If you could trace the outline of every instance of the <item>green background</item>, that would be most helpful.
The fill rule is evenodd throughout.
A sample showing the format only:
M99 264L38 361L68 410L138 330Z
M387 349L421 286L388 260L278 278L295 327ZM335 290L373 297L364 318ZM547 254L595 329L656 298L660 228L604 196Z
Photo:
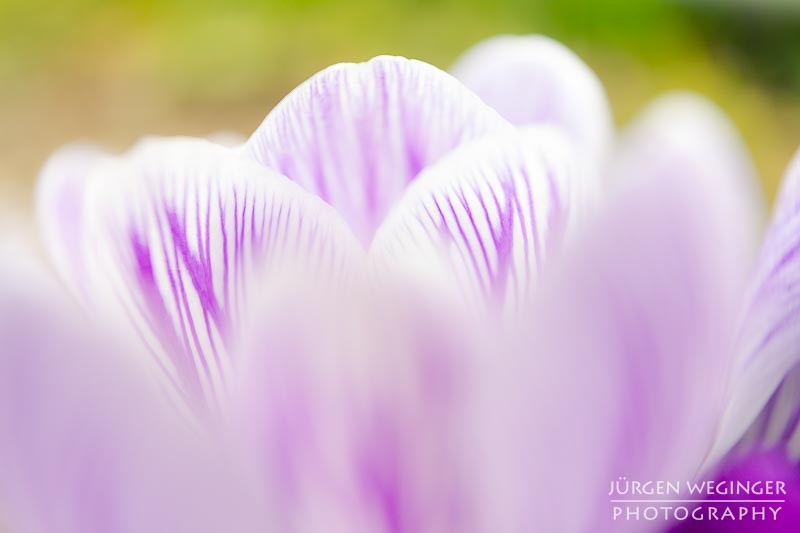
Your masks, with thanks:
M464 50L482 38L499 33L545 33L567 43L599 74L609 93L617 123L622 126L651 98L668 89L694 89L713 99L731 115L752 149L768 197L772 198L787 163L800 142L800 3L790 0L717 1L617 0L503 0L299 0L284 2L185 0L64 0L0 0L0 193L26 195L46 155L61 143L88 137L120 150L145 133L202 135L222 129L248 134L285 93L319 69L334 62L363 60L377 54L395 54L424 59L445 69Z

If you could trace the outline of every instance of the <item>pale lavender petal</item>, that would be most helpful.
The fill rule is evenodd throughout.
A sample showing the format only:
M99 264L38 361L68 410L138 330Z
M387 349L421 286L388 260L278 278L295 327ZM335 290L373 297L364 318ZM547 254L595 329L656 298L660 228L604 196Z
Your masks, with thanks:
M740 237L742 260L753 266L760 245L766 213L766 206L759 179L747 146L733 123L714 103L695 93L676 92L664 95L653 101L625 131L615 152L610 171L611 177L617 183L637 180L680 175L692 180L709 182L719 189L730 189L731 194L719 195L730 202L729 208L734 215L730 222L732 232Z
M192 431L166 403L124 345L109 342L107 323L89 322L83 313L63 300L58 286L45 280L33 260L10 266L6 260L0 269L0 412L0 514L11 530L33 533L97 533L263 531L264 524L253 492L228 453L208 436Z
M344 300L320 290L312 293L278 287L267 310L258 319L263 328L254 331L235 392L234 412L250 442L246 454L257 456L258 470L277 512L279 531L313 533L335 531L420 532L476 530L469 518L479 515L471 509L473 489L479 487L467 478L463 453L465 408L464 370L473 359L472 333L482 331L476 324L453 319L461 314L446 303L438 306L403 287L396 294L377 287L359 297L356 292Z
M605 90L594 72L575 54L557 41L538 35L518 36L504 35L490 38L477 44L458 59L451 69L452 73L514 125L549 124L562 128L588 158L592 165L600 164L605 159L614 137L613 120Z
M608 494L610 482L623 475L632 480L691 479L699 470L711 445L724 403L737 296L740 289L741 265L736 264L737 236L729 232L730 212L719 195L728 192L678 176L673 179L651 180L631 186L611 201L604 212L560 257L542 280L535 304L509 354L499 350L482 375L486 387L482 423L475 428L475 440L487 467L486 501L494 531L617 531L652 527L651 523L613 522Z
M397 57L382 56L360 64L341 64L327 68L298 87L272 110L245 146L246 153L264 166L282 173L336 208L364 242L368 242L384 215L414 178L426 167L460 144L488 133L506 130L512 127L451 76L425 63Z
M786 375L800 363L800 261L797 254L800 249L800 156L796 156L794 161L787 172L777 203L774 215L759 257L744 312L737 346L738 364L732 381L733 395L714 457L719 457L740 438L766 405L769 409L768 401Z
M84 227L85 222L84 199L87 181L93 167L100 163L109 156L97 146L84 143L77 143L64 146L51 155L41 172L38 181L36 193L36 213L44 244L57 271L62 278L76 294L85 293L86 285L83 245Z
M370 250L371 259L379 272L409 274L443 286L454 281L456 291L480 307L497 303L514 305L531 290L550 258L560 246L566 234L585 210L588 195L573 158L570 145L555 131L491 137L464 145L427 169L409 189L381 227Z
M253 458L257 474L263 483L268 502L276 516L278 531L310 533L330 531L382 531L369 517L370 502L359 493L355 465L360 426L359 411L365 401L363 388L370 378L358 379L356 363L362 354L355 345L349 350L342 340L354 324L348 323L353 308L345 299L334 309L322 294L310 293L297 285L291 288L277 287L266 301L265 309L256 316L259 327L248 328L249 334L242 351L243 358L232 393L231 415L236 427L245 436L243 454ZM369 342L359 338L356 342Z
M94 299L89 302L94 310L120 309L149 349L165 377L189 405L216 408L225 403L228 379L234 365L230 351L262 282L292 273L312 284L324 280L335 283L352 274L351 269L363 252L356 240L332 209L282 176L276 175L224 148L200 140L184 139L146 141L122 158L107 163L94 171L86 205L88 254Z

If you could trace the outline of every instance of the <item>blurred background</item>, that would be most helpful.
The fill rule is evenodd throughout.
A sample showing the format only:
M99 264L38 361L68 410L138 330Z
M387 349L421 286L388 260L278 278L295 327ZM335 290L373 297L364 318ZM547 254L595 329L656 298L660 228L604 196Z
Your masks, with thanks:
M444 68L474 42L497 33L545 33L568 44L597 72L607 87L618 125L623 125L653 96L676 87L696 90L715 100L734 119L752 149L768 198L772 198L788 161L800 143L800 0L294 0L290 1L228 0L0 0L0 193L16 205L29 205L31 185L45 157L60 144L87 137L115 149L123 149L144 133L202 135L223 129L248 135L282 96L316 71L333 62L363 60L378 54L397 54L422 59Z

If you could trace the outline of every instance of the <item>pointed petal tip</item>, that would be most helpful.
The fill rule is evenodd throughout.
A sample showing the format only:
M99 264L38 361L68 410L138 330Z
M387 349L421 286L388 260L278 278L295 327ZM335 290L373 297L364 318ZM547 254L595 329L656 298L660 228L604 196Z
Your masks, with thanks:
M512 129L511 125L450 75L424 62L393 56L379 56L364 63L345 63L332 66L311 77L288 95L272 110L246 143L245 152L264 166L281 173L332 205L347 221L363 242L368 242L385 215L407 186L424 169L461 144L490 133Z

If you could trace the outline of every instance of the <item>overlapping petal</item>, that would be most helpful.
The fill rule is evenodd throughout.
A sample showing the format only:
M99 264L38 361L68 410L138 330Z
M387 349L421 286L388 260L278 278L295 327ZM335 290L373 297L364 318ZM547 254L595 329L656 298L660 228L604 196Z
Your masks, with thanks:
M490 133L510 129L510 125L451 76L425 63L396 57L381 56L361 64L340 64L325 69L298 87L271 111L246 144L244 152L265 166L281 173L320 197L337 209L364 242L368 242L387 211L408 185L422 170L462 143Z
M123 157L109 160L93 169L83 197L85 223L82 252L88 264L86 275L92 280L92 293L87 302L96 310L119 309L134 326L168 380L190 405L216 406L223 402L232 365L232 345L260 281L290 273L311 283L324 277L332 282L350 274L361 251L359 244L331 208L282 176L276 175L224 148L201 140L183 139L145 141Z
M619 194L542 280L536 303L510 353L491 359L482 375L486 386L482 424L475 429L479 449L492 451L482 458L495 468L487 468L487 504L495 513L488 522L495 531L619 531L653 524L612 522L608 484L622 475L630 479L690 479L697 473L713 441L716 423L724 404L737 295L740 288L741 266L735 262L738 238L727 230L732 214L719 194L731 193L678 175L675 179L646 180Z
M600 80L583 61L565 46L547 37L535 35L521 36L504 35L490 38L474 46L458 59L451 70L455 76L476 93L487 103L515 125L550 124L564 129L572 140L588 158L590 165L595 166L603 162L613 140L613 122L606 94Z
M412 273L442 282L455 281L458 289L470 302L480 305L506 303L514 305L529 292L542 272L544 265L560 246L565 235L584 212L590 199L588 183L583 182L569 144L555 130L491 137L464 145L422 173L391 213L377 234L370 251L371 258L380 271Z
M84 313L60 297L56 283L48 283L33 260L8 268L9 255L0 269L0 492L1 520L14 531L36 533L95 533L174 532L263 531L265 520L243 474L218 443L195 435L166 403L142 368L124 347L109 341L107 323L89 321Z

